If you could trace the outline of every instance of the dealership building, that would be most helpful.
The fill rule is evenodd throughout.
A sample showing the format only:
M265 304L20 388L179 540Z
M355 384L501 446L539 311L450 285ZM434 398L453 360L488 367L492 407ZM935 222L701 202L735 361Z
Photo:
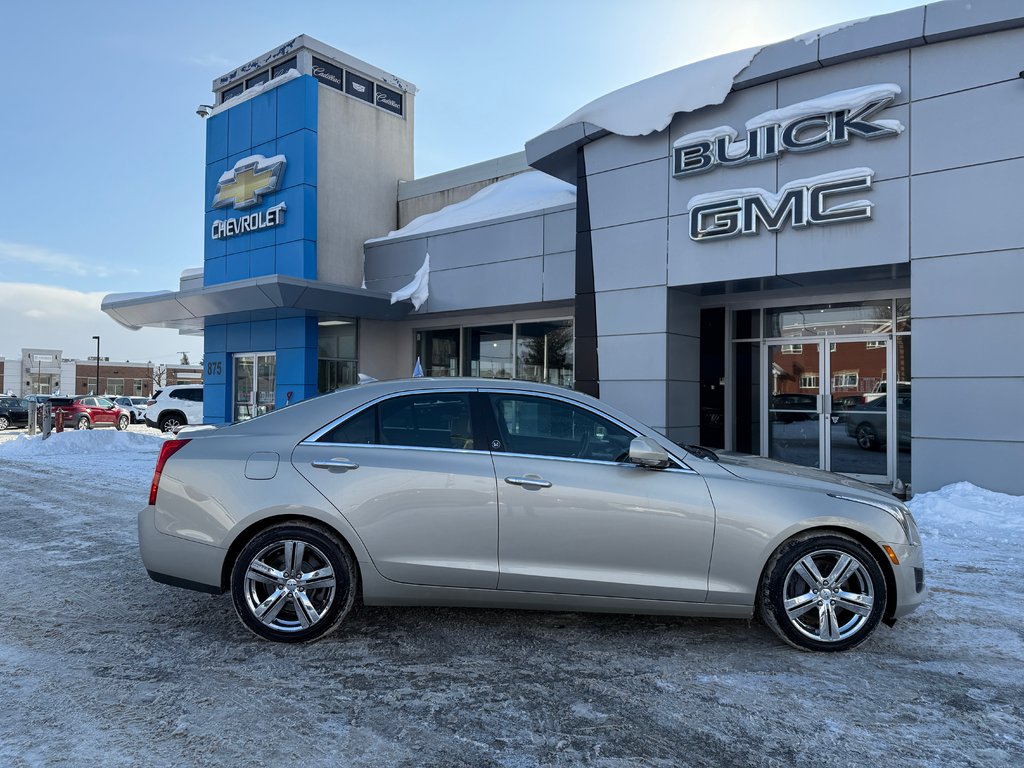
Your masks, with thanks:
M1024 489L1024 256L1024 150L1014 137L1024 113L1024 6L999 0L947 0L691 64L605 95L525 144L524 152L413 180L413 126L416 89L410 82L308 37L298 37L213 81L214 104L206 106L205 245L202 270L186 270L176 291L105 298L103 310L124 325L168 327L204 335L205 419L214 423L248 417L354 382L359 372L378 378L409 376L418 362L425 375L528 379L587 391L647 422L673 439L819 467L888 486L906 483L923 492L960 479L1009 493Z

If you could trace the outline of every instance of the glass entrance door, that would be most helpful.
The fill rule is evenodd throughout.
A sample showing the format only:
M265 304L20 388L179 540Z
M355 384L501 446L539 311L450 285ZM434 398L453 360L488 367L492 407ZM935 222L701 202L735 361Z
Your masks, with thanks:
M886 482L890 477L890 447L887 439L893 416L885 390L889 357L889 342L885 339L834 341L827 337L800 338L798 343L768 343L766 456L804 466L838 472L871 482Z
M249 353L234 355L234 406L233 421L247 420L274 410L276 377L276 353Z
M826 406L828 410L826 461L830 470L874 482L884 482L889 476L888 444L889 408L885 392L888 364L888 342L883 340L834 342L828 345L828 382L822 382L828 393Z
M822 361L821 341L801 338L800 343L768 344L767 409L767 457L808 467L821 468L826 467L823 455L821 379Z

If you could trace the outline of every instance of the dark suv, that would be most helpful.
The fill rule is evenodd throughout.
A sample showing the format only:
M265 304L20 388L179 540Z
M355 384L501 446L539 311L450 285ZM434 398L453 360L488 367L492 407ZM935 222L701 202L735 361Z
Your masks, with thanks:
M28 423L28 407L25 402L15 397L5 396L0 396L0 430L5 430L10 427L26 426Z

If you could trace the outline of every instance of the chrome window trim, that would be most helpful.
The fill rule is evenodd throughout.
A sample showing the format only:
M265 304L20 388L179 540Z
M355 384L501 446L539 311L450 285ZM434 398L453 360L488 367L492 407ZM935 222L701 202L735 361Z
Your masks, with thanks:
M424 394L434 394L439 395L460 393L509 394L550 399L579 407L613 423L635 437L642 437L635 430L612 416L589 405L569 397L546 393L540 393L515 389L459 387L450 387L409 390L382 395L347 412L300 441L299 445L365 448L377 448L474 454L496 453L487 449L463 449L354 443L337 443L321 441L321 438L343 422L384 401L400 397ZM547 459L610 466L636 466L631 463L549 456L538 454L524 454L501 451L497 454L519 458ZM658 471L691 474L700 474L669 452L670 459L677 464Z
M336 443L304 440L298 445L319 447L323 446L335 448L383 449L394 450L426 451L465 454L488 454L490 451L479 449L461 449L437 447L394 445L383 445L371 443Z

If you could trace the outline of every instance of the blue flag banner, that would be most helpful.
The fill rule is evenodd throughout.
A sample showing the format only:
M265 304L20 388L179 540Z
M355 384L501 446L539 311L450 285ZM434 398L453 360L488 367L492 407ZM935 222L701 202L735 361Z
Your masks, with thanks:
M412 376L415 377L424 377L424 373L422 368L421 361L418 355L416 361L413 371Z

